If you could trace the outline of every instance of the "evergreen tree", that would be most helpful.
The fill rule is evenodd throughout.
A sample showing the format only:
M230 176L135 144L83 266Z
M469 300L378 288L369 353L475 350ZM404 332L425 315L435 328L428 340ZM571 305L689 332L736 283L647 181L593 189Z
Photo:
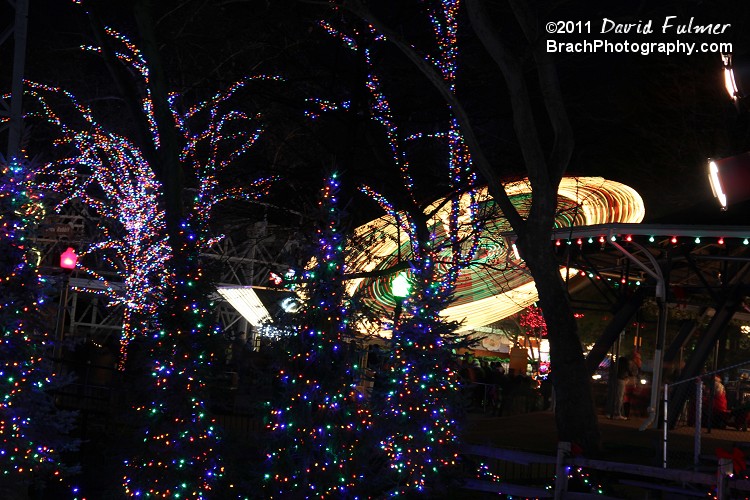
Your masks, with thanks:
M38 255L31 245L29 237L43 211L40 200L26 189L29 162L14 159L9 163L0 163L0 332L2 336L0 340L0 492L22 489L51 478L59 478L70 469L63 464L62 453L77 448L77 441L67 436L73 425L75 414L55 408L52 392L59 384L50 359L51 344L48 331L44 330L38 318L44 303L43 291L44 281L37 268Z
M288 363L276 378L282 402L273 408L268 426L273 436L273 443L268 454L268 471L265 485L268 496L274 498L299 498L318 497L351 498L362 492L366 460L362 457L371 452L362 445L362 436L369 423L369 416L362 403L362 396L355 391L357 365L352 360L352 331L349 324L350 306L344 288L344 236L341 230L341 212L337 206L338 178L334 173L327 180L319 201L320 222L316 230L316 238L311 267L303 274L306 284L304 306L298 314L300 319L289 341Z

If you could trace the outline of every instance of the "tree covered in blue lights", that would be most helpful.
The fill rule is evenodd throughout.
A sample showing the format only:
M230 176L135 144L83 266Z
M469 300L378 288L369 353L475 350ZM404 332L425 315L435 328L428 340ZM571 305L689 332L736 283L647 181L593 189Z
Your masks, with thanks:
M41 199L30 191L28 184L31 169L28 161L13 159L9 162L0 162L0 491L7 496L12 489L23 491L31 485L37 486L49 479L60 479L71 469L64 464L63 453L77 449L78 441L69 436L74 424L75 414L55 407L53 391L60 385L61 378L55 373L51 358L51 334L41 320L41 310L45 305L43 290L49 286L41 276L37 267L40 255L32 246L31 236L44 211Z
M318 219L310 267L301 275L304 286L304 305L297 314L294 330L287 344L288 358L275 378L279 397L273 402L268 425L271 436L264 487L268 496L274 498L311 498L315 497L354 498L367 492L365 488L366 475L378 472L367 464L373 449L366 446L366 431L370 424L370 415L364 404L364 396L356 389L359 373L353 342L354 334L350 320L352 315L350 299L345 292L344 279L345 236L342 230L342 213L338 205L339 178L334 172L327 180L318 203Z

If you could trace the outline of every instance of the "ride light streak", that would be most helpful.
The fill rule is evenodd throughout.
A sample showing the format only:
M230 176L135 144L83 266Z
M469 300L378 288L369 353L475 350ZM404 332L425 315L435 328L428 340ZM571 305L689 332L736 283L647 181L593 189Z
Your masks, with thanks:
M484 187L474 193L475 203L483 212L495 214L485 222L484 232L478 243L478 250L470 265L459 272L456 284L456 301L441 313L444 317L456 320L464 320L463 331L488 324L514 314L538 300L535 288L520 257L501 235L512 230L503 216L492 210L494 203ZM623 184L598 177L565 177L560 184L556 227L582 226L617 222L634 223L642 221L645 211L643 200L635 190ZM362 252L354 251L347 264L351 272L370 272L388 268L395 264L399 254L404 261L410 259L412 254L411 241L405 241L405 231L397 231L394 219L403 220L405 215L393 212L355 229L355 240L368 242L368 251ZM384 317L392 317L392 302L389 298L387 279L351 279L346 288L349 293L361 292L365 300ZM523 217L530 209L530 186L524 180L507 185L506 190ZM446 238L441 220L447 216L441 210L451 210L451 204L443 204L444 208L436 213L429 223L434 235L434 246L439 247ZM427 208L425 212L441 205L439 200ZM576 270L570 270L570 277L576 274Z

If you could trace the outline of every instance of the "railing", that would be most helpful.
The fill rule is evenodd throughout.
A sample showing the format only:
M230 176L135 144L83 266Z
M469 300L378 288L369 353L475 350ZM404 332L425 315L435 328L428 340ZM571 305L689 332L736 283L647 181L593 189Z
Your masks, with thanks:
M484 413L490 413L498 416L520 414L547 409L551 402L551 398L546 402L541 390L525 387L519 387L515 390L508 392L503 390L501 385L481 382L468 382L463 385L464 396L469 410L480 410Z
M619 484L644 490L644 494L649 491L660 491L678 494L683 497L698 496L706 496L706 489L715 489L715 497L719 500L734 498L739 494L744 497L750 492L750 481L741 479L732 478L733 461L728 458L720 459L713 473L700 472L590 459L571 455L571 444L566 442L560 442L557 457L518 451L501 449L487 446L467 445L462 449L464 454L519 464L529 467L539 464L546 465L551 472L547 479L556 478L553 490L539 485L517 484L511 483L505 478L500 482L477 479L468 479L464 485L464 489L502 494L538 498L570 499L594 497L585 493L568 491L568 479L571 468L581 468L608 472L613 474ZM597 499L613 498L602 495L595 495ZM700 492L696 487L705 489Z
M722 451L731 453L735 447L744 453L750 448L750 434L747 430L750 419L750 382L731 382L722 390L723 384L713 384L714 376L724 379L738 367L747 367L747 361L739 365L731 366L693 378L676 382L664 386L663 393L668 398L674 393L677 386L684 384L689 386L689 395L686 403L679 411L679 415L667 415L670 406L665 399L661 423L664 434L662 449L664 465L689 464L696 470L703 468L706 462L715 463ZM726 410L715 409L713 403L717 389L723 392ZM688 438L692 439L692 452L689 456L685 453L684 446L672 446L679 440L683 441ZM669 428L668 422L674 422L673 426Z

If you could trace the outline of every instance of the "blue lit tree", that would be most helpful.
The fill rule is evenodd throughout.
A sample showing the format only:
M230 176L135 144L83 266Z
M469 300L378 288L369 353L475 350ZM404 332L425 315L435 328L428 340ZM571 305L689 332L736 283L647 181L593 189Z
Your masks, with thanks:
M39 254L32 248L30 237L44 210L40 198L32 193L28 185L31 170L28 162L14 159L9 163L0 161L0 386L0 494L9 495L11 490L24 490L36 482L42 483L53 478L60 479L68 469L62 462L61 453L77 449L78 441L68 436L74 424L75 413L56 409L52 392L60 384L49 359L51 344L49 336L40 319L45 284L37 269Z
M288 498L326 497L353 498L374 491L364 489L365 474L378 473L372 468L368 468L366 458L373 452L365 446L366 429L369 423L369 415L363 404L363 396L355 390L358 369L353 353L350 298L345 293L344 276L345 237L343 233L338 198L339 181L336 174L331 174L320 196L317 226L311 264L302 276L304 287L304 303L287 346L289 358L277 376L280 397L273 405L269 423L272 439L268 456L265 489L269 497Z
M373 66L373 54L384 39L369 28L345 30L323 22L322 27L345 44L369 68L365 83L369 96L370 118L384 130L393 165L400 175L403 188L398 207L375 189L363 185L362 191L376 201L410 244L410 250L401 256L408 261L412 293L403 301L403 311L394 323L383 383L374 394L372 402L373 424L370 432L377 437L391 473L382 477L385 490L393 496L417 492L432 492L450 482L452 472L456 472L458 435L462 413L459 382L452 350L463 342L455 333L457 324L446 320L439 315L451 302L460 270L470 264L475 255L481 231L475 176L470 155L458 122L448 113L444 132L405 135L398 126L399 118L384 93L382 79ZM445 151L444 165L448 174L447 183L451 193L443 202L425 208L415 191L416 180L410 165L409 146L417 141L430 141L437 151ZM453 90L456 72L457 2L445 2L433 11L428 9L433 28L435 54L427 58ZM314 102L321 112L347 108L323 100Z

